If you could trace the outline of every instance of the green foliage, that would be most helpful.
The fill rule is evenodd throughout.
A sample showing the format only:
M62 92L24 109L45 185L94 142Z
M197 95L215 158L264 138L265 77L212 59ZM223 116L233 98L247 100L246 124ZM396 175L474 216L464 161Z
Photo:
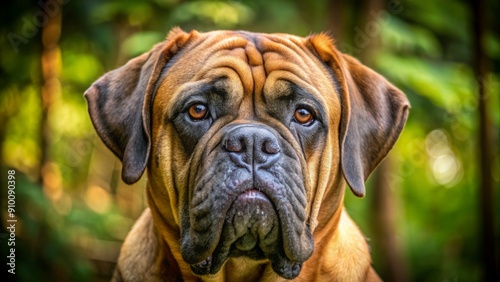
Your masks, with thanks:
M250 23L254 17L254 12L247 6L239 2L225 1L189 1L178 6L171 15L172 16L172 20L182 24L183 22L195 21L217 26L223 29L233 28L239 25Z
M150 50L153 45L161 41L165 36L165 34L160 32L141 32L132 35L127 38L123 43L122 48L125 50L127 57L134 57Z
M23 234L17 237L15 248L17 256L16 261L16 276L19 281L45 281L49 280L68 281L91 281L93 269L92 265L88 260L78 249L75 245L74 239L82 235L77 233L81 230L74 226L81 226L75 218L70 216L66 217L60 215L54 208L53 204L43 195L41 188L25 178L17 178L16 201L17 205L16 216L18 221L16 224L17 234ZM2 254L6 254L7 244L1 244ZM84 211L86 217L76 217L80 219L88 217L88 211ZM87 226L93 228L95 222ZM77 208L72 213L78 213Z

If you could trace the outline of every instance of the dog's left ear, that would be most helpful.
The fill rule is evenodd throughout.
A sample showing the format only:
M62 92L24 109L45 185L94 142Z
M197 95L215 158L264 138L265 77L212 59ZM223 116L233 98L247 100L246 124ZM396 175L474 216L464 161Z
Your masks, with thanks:
M126 183L131 184L139 180L147 166L151 149L150 117L152 100L156 91L155 87L165 65L197 32L186 33L178 28L171 31L165 41L156 45L148 52L129 61L123 66L107 73L91 85L84 95L87 100L91 120L99 136L107 146L122 162L122 178Z
M383 77L350 56L339 52L335 47L331 38L323 34L309 36L306 40L308 46L332 72L334 82L340 92L341 112L341 119L339 127L339 136L341 147L341 163L344 176L355 195L363 197L365 193L365 187L364 183L370 174L388 153L393 146L400 134L407 119L410 106L405 94L391 84Z

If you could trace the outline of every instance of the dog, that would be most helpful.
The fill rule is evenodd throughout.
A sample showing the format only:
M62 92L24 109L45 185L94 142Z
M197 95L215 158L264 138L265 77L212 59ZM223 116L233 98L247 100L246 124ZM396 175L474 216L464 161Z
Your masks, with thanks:
M394 145L406 122L410 105L406 96L384 78L352 57L337 50L332 39L327 34L316 34L304 38L286 34L268 34L239 31L187 32L175 27L163 41L146 53L128 61L125 65L102 76L85 93L91 120L100 138L122 162L122 180L129 184L137 182L147 168L147 208L135 224L123 244L113 277L113 281L285 281L376 281L380 279L372 267L367 241L342 207L346 182L355 195L361 197L365 194L365 180Z

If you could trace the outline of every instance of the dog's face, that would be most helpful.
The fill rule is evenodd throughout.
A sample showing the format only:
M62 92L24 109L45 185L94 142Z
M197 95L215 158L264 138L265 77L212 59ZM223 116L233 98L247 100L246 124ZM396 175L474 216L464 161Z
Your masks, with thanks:
M303 38L288 35L222 31L201 34L196 32L186 33L174 29L165 42L154 47L152 51L131 61L125 66L106 75L94 84L86 94L92 119L101 138L123 161L123 179L129 183L135 182L148 166L150 206L157 208L162 222L171 230L179 230L181 255L196 275L215 274L229 257L241 256L271 260L275 272L287 279L299 275L302 264L314 251L313 230L318 223L318 214L327 189L342 189L334 194L340 199L343 187L331 187L343 175L357 195L364 195L364 180L393 145L406 120L408 104L403 94L378 75L335 49L327 36L321 35ZM340 200L332 204L336 210Z
M307 223L310 195L329 128L336 136L340 117L340 100L327 70L310 51L299 49L300 38L280 36L260 35L241 32L227 33L212 33L183 50L176 61L162 77L153 104L153 156L158 158L157 164L161 173L168 170L163 160L173 157L177 158L173 174L180 200L181 250L183 256L197 274L216 273L229 256L247 256L257 259L267 258L272 260L275 271L286 277L295 277L300 269L300 264L313 253L313 240ZM176 146L177 152L164 149Z

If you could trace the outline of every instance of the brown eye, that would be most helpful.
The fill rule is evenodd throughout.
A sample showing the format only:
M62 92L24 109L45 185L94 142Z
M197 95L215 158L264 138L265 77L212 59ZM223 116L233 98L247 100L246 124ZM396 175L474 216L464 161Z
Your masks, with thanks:
M190 106L188 110L189 117L193 120L199 120L203 119L207 116L208 110L206 106L202 104L195 104L191 106Z
M307 126L311 125L314 121L313 115L307 110L303 108L300 108L296 110L294 114L294 120L298 123L302 125Z

